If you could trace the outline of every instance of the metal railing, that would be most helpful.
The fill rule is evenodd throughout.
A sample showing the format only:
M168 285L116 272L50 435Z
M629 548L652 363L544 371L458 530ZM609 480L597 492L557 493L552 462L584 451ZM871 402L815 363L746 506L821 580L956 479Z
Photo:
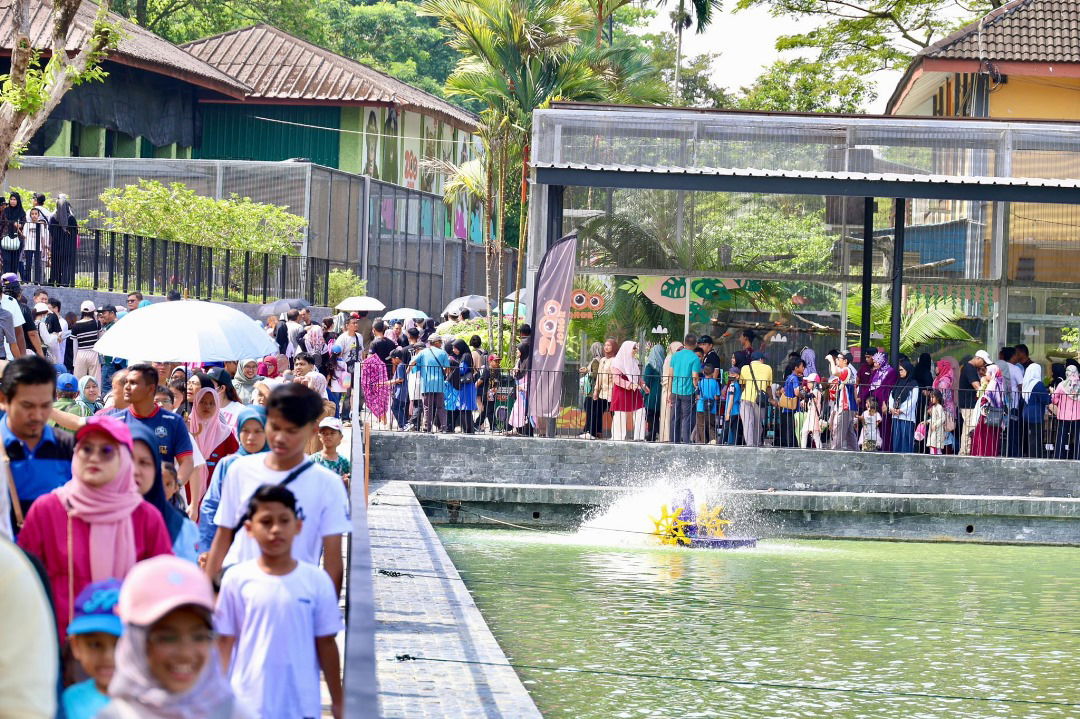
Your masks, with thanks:
M290 256L244 250L229 250L98 229L82 229L73 256L59 251L50 252L48 261L27 266L23 280L28 283L48 285L72 285L76 288L127 293L137 291L149 294L164 294L175 289L187 297L217 301L266 302L283 298L303 298L317 305L327 305L331 260L316 257Z
M804 388L790 410L781 405L784 383L773 382L767 397L743 402L741 385L724 381L711 405L699 392L679 399L661 387L655 402L639 390L641 412L613 412L606 377L582 381L585 375L572 368L553 378L548 372L501 370L474 373L471 383L476 386L475 405L469 390L467 409L459 409L461 392L439 374L429 378L428 389L441 383L441 398L411 396L391 402L389 412L382 418L371 417L375 428L388 431L505 432L534 436L659 441L684 441L688 443L928 453L935 444L942 454L1060 459L1080 459L1080 395L1051 388L1048 402L1026 400L1022 391L1002 392L985 399L974 390L959 390L956 397L946 396L942 416L931 427L927 389L915 389L913 422L892 415L888 399L890 389L851 385L857 407L843 412L834 386L819 382L815 393ZM535 394L559 383L561 379L559 408L554 417L530 417L524 408L529 383ZM884 398L877 421L864 415L869 397ZM404 383L416 395L418 381ZM644 422L644 431L635 432L634 422ZM923 422L929 436L916 431Z

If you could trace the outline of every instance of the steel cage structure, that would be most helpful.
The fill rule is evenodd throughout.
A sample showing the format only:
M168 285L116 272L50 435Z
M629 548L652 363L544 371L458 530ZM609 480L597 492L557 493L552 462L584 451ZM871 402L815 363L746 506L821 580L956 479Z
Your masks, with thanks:
M1010 207L1019 205L1078 206L1080 197L1080 124L1054 122L1024 122L938 118L783 114L668 108L631 107L565 103L534 113L529 268L531 279L547 246L565 232L564 195L573 188L595 188L610 192L673 191L678 197L681 224L684 193L758 193L768 195L820 196L849 202L848 198L865 198L862 227L863 273L842 277L863 286L862 346L869 346L869 290L872 283L890 282L898 298L905 279L903 260L908 201L972 202L971 219L980 236L989 246L986 277L975 280L1000 290L989 332L994 345L1004 342L1008 310ZM873 198L894 198L893 270L888 277L872 277ZM579 272L605 274L680 274L704 276L693 268L598 268L584 265L579 257ZM892 354L896 357L901 302L893 302ZM1076 266L1065 286L1080 285L1080 266Z

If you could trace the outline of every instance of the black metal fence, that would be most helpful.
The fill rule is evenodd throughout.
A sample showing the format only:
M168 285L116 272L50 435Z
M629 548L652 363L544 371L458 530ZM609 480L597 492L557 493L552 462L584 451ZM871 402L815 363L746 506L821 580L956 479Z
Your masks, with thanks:
M68 269L58 273L50 266L51 262L71 262L57 253L49 261L28 268L25 281L37 284L57 284L57 278L74 278L74 287L105 291L162 294L175 290L187 297L217 301L266 302L283 298L303 298L317 305L328 304L330 261L322 258L284 255L242 250L222 249L97 229L82 229L80 233L74 259L74 274Z
M392 402L385 418L374 418L377 428L394 431L511 432L524 435L764 446L1060 459L1080 459L1080 395L1055 388L1041 398L1021 391L994 393L987 398L973 390L959 390L956 397L947 396L942 414L931 417L927 391L917 389L906 408L907 420L891 413L902 405L876 387L874 393L885 398L875 417L865 415L871 388L852 385L856 409L842 407L835 387L822 382L782 402L784 384L774 383L764 398L744 402L741 383L720 382L715 398L704 397L701 390L680 399L654 381L655 402L641 389L630 407L641 405L641 412L613 412L609 378L598 376L588 380L576 369L565 370L560 378L534 371L517 378L512 370L474 373L469 379L476 387L476 394L442 384L442 415L429 397L427 411L420 381L406 382L407 402ZM554 418L530 418L523 405L530 382L534 395L558 384L551 379L561 379L559 410ZM461 394L467 395L466 409L461 409Z

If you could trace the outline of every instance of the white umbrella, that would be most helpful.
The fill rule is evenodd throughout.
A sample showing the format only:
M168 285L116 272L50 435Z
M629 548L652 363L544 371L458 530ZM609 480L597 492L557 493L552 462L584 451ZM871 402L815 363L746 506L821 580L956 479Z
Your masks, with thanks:
M475 295L469 295L453 299L443 311L443 315L458 314L464 309L468 309L472 315L487 315L490 311L490 303L486 297Z
M279 352L277 346L255 320L237 310L222 304L192 300L159 302L130 313L115 323L93 347L100 354L131 360L192 363L197 362L234 361L250 357L261 357Z
M375 298L366 296L353 296L343 300L334 308L340 311L347 312L377 312L385 309L385 305L380 301Z
M513 302L516 298L520 304L531 305L532 303L533 292L531 287L525 287L514 291L505 297L505 301Z
M425 320L429 319L428 315L422 311L410 308L399 308L386 313L382 317L384 321L407 320L411 319L416 320Z

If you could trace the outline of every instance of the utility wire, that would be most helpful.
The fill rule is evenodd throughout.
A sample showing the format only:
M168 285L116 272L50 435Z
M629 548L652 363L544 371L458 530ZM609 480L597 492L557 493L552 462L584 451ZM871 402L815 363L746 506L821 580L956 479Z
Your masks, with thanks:
M858 694L880 696L971 701L1012 704L1070 707L1080 707L1080 702L1072 702L1014 698L940 694L854 687L833 687L783 682L763 682L744 680L735 680L679 675L667 675L651 673L534 665L509 662L505 663L458 659L416 656L408 654L400 654L395 657L398 662L411 661L422 661L487 666L502 668L526 669L562 673L580 673L635 678L708 683L760 688Z

